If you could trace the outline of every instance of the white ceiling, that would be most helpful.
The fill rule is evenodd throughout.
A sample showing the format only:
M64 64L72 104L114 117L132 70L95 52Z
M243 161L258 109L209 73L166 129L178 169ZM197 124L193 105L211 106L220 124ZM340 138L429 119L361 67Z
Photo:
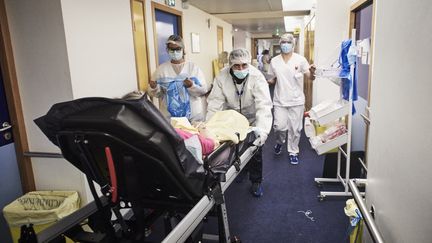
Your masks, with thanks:
M228 13L243 13L252 12L271 11L282 10L282 0L189 0L190 4L199 8L211 14Z
M270 36L275 33L277 28L281 33L285 32L284 20L284 16L301 16L309 14L310 7L304 2L310 2L314 0L300 0L284 3L284 9L289 11L283 11L282 0L186 0L192 5L208 13L216 16L232 24L234 29L240 29L255 34L266 34Z

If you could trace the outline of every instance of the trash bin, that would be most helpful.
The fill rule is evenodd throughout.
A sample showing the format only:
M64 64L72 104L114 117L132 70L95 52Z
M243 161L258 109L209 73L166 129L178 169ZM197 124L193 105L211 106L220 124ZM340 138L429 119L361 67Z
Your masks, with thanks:
M361 243L362 241L363 229L363 219L362 215L355 202L354 199L350 199L346 201L346 206L344 209L345 214L350 218L350 223L347 232L347 238L349 238L349 242L352 243Z
M77 192L71 191L37 191L33 192L30 192L22 196L3 208L4 216L9 226L14 243L17 243L20 236L21 225L33 224L34 231L37 233L50 226L60 219L70 214L79 208L80 200Z

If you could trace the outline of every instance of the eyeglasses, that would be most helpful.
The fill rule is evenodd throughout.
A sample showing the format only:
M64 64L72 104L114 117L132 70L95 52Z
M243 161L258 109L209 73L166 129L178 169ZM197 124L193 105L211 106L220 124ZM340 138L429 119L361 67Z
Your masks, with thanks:
M180 47L176 48L168 48L169 51L180 51L183 49Z
M280 44L289 43L287 44L292 44L294 42L290 41L284 41L280 42Z

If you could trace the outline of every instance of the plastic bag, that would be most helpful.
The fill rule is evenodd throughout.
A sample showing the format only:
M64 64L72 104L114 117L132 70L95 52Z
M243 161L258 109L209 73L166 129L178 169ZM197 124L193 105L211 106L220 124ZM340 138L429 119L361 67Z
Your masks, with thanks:
M35 225L51 223L56 221L70 214L79 208L80 200L77 192L69 191L37 191L33 192L30 192L17 199L8 205L3 209L4 215L10 227L22 226L22 225L31 223Z
M190 99L188 91L183 82L185 79L176 79L172 81L168 81L158 80L158 82L166 91L166 100L165 100L168 112L170 113L172 117L185 117L190 118L191 113L190 104Z

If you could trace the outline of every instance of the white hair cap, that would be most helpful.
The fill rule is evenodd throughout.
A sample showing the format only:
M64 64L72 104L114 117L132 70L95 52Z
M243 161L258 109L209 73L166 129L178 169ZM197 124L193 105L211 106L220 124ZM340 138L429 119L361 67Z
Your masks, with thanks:
M180 46L182 48L184 48L184 43L182 37L178 35L173 35L169 36L169 37L166 42L167 47L168 49L168 44L174 44Z
M249 51L243 48L239 48L241 49L236 49L231 52L229 56L229 63L230 67L231 67L236 64L242 64L246 63L250 64L251 62L251 57Z
M284 41L287 42L292 42L294 45L295 41L294 37L293 35L289 33L286 33L284 34L280 37L279 44Z

